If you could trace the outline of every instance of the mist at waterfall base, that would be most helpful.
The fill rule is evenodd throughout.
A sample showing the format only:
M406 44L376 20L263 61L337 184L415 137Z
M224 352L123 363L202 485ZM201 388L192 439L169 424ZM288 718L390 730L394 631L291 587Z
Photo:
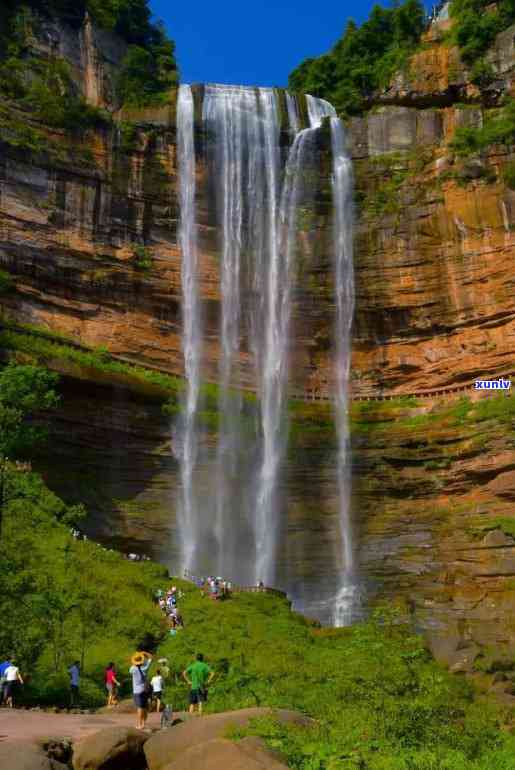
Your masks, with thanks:
M180 86L177 115L177 144L180 210L179 242L182 256L182 339L186 384L181 413L173 428L173 448L180 467L181 487L176 506L177 539L183 568L197 575L218 574L244 586L261 582L287 591L297 609L328 624L347 625L355 617L358 596L354 539L350 508L351 483L347 399L350 359L350 334L354 305L352 254L352 164L346 152L343 126L330 103L307 96L309 126L302 129L297 98L285 93L289 130L281 126L279 95L274 89L213 85L203 88L201 130L195 127L195 101L189 86ZM305 246L305 214L314 211L320 174L323 120L330 122L332 161L334 303L334 400L339 450L334 458L335 485L338 496L338 531L332 539L332 552L319 574L303 575L291 540L287 475L290 361L294 327L294 295L299 273L299 254ZM196 169L200 152L207 170L208 223L218 234L220 312L219 331L220 353L216 395L200 388L205 341L199 280L198 197L196 193ZM207 407L218 410L218 422L215 446L203 432L200 417ZM243 382L242 357L250 361L253 383ZM315 534L310 547L318 548Z

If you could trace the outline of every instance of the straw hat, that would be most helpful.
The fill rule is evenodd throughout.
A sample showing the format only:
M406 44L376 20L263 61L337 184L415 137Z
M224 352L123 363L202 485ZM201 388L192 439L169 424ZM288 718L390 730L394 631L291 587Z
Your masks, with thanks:
M132 656L131 661L133 665L138 666L142 665L145 661L145 656L142 652L137 652Z

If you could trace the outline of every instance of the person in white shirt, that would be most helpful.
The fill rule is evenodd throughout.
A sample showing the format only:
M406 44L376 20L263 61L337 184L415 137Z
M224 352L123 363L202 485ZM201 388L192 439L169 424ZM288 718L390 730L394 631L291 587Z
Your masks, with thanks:
M161 708L161 704L164 685L164 679L161 673L161 669L157 669L156 675L151 679L152 695L153 699L156 703L156 712L159 713Z
M15 696L18 686L24 684L23 678L21 676L19 669L15 664L15 660L12 660L10 666L4 671L5 681L5 702L8 707L13 708L14 704Z

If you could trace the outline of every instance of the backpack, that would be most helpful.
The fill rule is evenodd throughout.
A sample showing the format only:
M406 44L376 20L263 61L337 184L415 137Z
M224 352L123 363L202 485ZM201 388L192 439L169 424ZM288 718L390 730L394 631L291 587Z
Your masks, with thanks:
M146 673L142 671L140 666L137 666L141 679L141 681L144 686L144 693L148 695L152 694L152 688L150 683L147 678Z

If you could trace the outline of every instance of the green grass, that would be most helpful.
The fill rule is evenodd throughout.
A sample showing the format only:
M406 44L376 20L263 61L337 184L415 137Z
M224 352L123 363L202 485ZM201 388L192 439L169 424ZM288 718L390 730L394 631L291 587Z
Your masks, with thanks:
M500 732L500 714L486 703L476 703L471 689L462 678L452 677L432 661L422 642L391 608L378 611L370 621L345 630L321 629L290 610L285 600L269 595L238 595L220 604L201 598L198 590L189 586L181 606L186 628L161 645L158 652L169 659L172 671L165 698L179 710L187 705L187 688L179 676L196 652L202 651L217 674L209 693L208 713L255 706L268 706L295 709L317 720L311 729L281 726L268 719L260 720L248 730L231 735L235 739L249 733L263 736L269 745L284 754L290 767L300 770L385 770L426 770L430 768L456 770L508 770L515 756L515 744L511 737Z

